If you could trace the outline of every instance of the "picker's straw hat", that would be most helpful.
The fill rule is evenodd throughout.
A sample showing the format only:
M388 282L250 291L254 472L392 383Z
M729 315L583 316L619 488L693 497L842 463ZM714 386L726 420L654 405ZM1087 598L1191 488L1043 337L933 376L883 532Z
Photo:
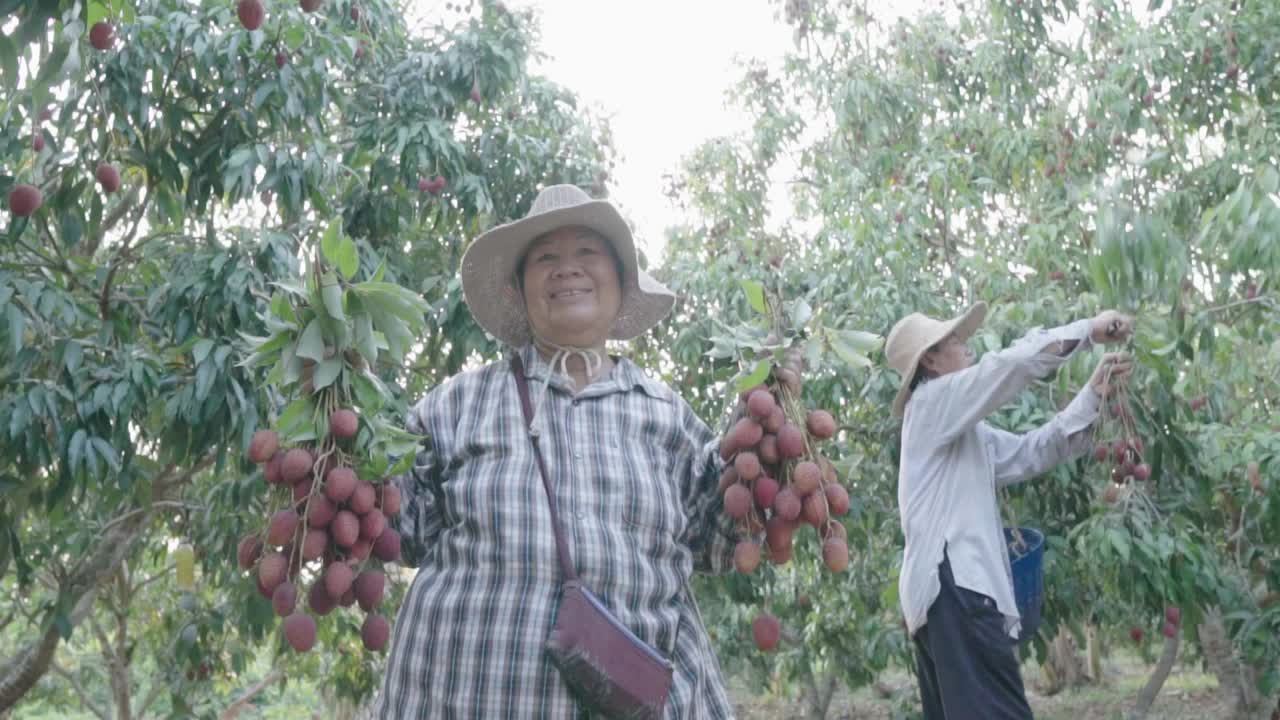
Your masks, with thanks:
M552 185L539 192L525 218L492 228L475 239L462 258L461 269L464 299L478 324L501 341L513 347L523 347L533 340L523 299L515 278L518 263L534 239L557 229L569 226L584 226L598 232L611 243L621 263L621 302L618 314L610 329L609 339L627 340L637 337L661 321L672 310L675 294L638 267L635 245L630 229L617 209L608 201L591 199L585 192L573 185Z
M893 403L893 414L901 418L911 391L910 386L923 354L931 347L953 333L962 341L971 337L986 317L987 305L983 302L976 302L958 317L945 321L940 321L919 313L913 313L899 320L889 333L886 343L886 354L889 364L902 375L901 385Z

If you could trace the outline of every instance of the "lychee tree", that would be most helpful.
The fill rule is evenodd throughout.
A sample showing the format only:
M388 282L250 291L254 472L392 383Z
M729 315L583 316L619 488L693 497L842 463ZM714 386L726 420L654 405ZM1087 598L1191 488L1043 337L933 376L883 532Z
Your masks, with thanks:
M733 290L742 278L780 278L818 310L881 335L909 311L947 316L972 300L987 300L993 309L973 344L983 352L1005 347L1034 325L1053 326L1117 306L1140 317L1132 351L1141 364L1117 408L1108 407L1095 439L1109 445L1106 459L1072 462L1005 494L1005 522L1039 527L1047 534L1045 623L1023 652L1047 662L1061 629L1085 645L1091 621L1104 646L1125 643L1136 627L1144 644L1180 640L1172 652L1201 652L1241 717L1266 717L1280 688L1276 544L1278 305L1273 271L1280 260L1275 92L1280 83L1270 42L1280 11L1269 3L1159 3L1135 9L1118 3L981 2L893 21L862 2L777 2L796 42L781 69L748 63L733 96L754 121L747 134L711 141L688 158L668 193L690 213L690 222L669 232L663 276L684 294L675 318L651 351L669 350L673 375L713 350L714 319L743 311ZM897 629L897 430L888 410L898 379L876 355L871 369L822 368L806 380L805 392L837 417L833 455L847 457L853 519L866 512L867 534L848 524L852 570L864 561L874 573L801 578L799 592L845 600L797 619L796 664L766 666L804 687L849 636L818 629L835 617L848 632L861 627L867 659L884 643L865 623ZM724 655L749 659L752 607L775 590L754 578L732 577L707 602ZM1046 422L1086 381L1091 362L1081 357L992 418L1000 427L1021 432ZM701 403L712 404L736 370L726 361L706 361L682 380ZM793 213L771 217L769 190L784 183ZM1140 715L1160 687L1156 681L1134 703ZM1177 623L1166 619L1169 606L1181 609Z
M262 429L275 430L277 446L322 454L336 445L360 483L375 485L416 442L397 432L406 403L469 360L496 351L464 310L455 271L466 240L483 227L524 214L540 182L574 182L603 194L612 153L606 128L566 90L527 71L535 26L531 18L486 1L411 24L387 3L281 2L252 7L151 2L1 4L0 194L9 199L0 219L0 550L0 713L16 705L42 678L65 694L109 687L116 717L160 713L206 715L271 685L272 678L245 675L259 649L271 649L282 676L325 681L326 694L360 699L379 683L378 627L365 627L365 608L343 609L317 621L313 652L296 655L277 614L291 598L263 598L251 573L237 566L243 538L280 539L309 555L305 504L290 534L286 506L324 496L312 466L306 498L294 498L298 485L269 485ZM374 608L376 576L350 578L375 615L392 619L402 586L399 574L384 566L381 604ZM376 492L373 509L353 492L359 534L376 541L387 499ZM312 571L300 566L292 606L306 607ZM318 410L322 398L328 411L353 410L358 434L344 436L348 417ZM357 542L323 549L352 562ZM299 375L313 361L308 388ZM420 191L420 177L440 180Z

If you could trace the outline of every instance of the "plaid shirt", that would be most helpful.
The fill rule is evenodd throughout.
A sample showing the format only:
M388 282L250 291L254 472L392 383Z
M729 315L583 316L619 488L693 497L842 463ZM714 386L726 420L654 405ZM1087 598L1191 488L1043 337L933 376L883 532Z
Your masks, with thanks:
M410 410L407 429L430 437L430 450L419 454L414 472L399 479L404 499L400 516L391 523L402 533L403 563L419 568L396 619L387 673L373 713L378 718L576 718L581 714L543 649L558 608L560 579L550 513L508 362L504 361L461 374L433 390ZM723 573L732 567L733 524L722 512L717 485L722 466L714 434L671 389L645 376L631 361L621 358L610 374L575 395L565 377L554 375L539 412L542 447L575 567L581 578L638 637L671 657L676 669L665 718L702 720L733 717L716 658L687 584L693 569ZM535 404L550 369L545 360L530 346L521 351Z

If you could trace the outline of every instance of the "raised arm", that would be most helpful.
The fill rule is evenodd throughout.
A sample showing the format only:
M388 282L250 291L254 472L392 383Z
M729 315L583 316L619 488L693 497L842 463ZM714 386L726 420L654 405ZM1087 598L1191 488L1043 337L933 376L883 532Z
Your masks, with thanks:
M1108 353L1099 362L1089 382L1076 396L1069 405L1047 423L1033 431L1020 435L994 428L983 423L978 426L992 462L997 486L1002 487L1030 479L1047 471L1059 463L1071 460L1086 454L1092 446L1092 427L1097 418L1101 401L1110 396L1116 384L1124 382L1131 372L1132 366L1129 356L1123 353Z
M974 366L944 375L919 386L907 407L907 423L918 425L916 437L929 437L941 444L950 442L1010 401L1033 380L1047 375L1058 368L1077 352L1088 350L1093 344L1123 341L1132 333L1132 318L1108 309L1092 319L1082 320L1050 330L1035 329L1006 349L985 355Z

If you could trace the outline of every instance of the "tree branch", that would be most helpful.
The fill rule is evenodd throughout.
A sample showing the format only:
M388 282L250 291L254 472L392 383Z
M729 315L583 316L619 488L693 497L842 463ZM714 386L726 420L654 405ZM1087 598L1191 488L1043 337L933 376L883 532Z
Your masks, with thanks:
M100 315L104 321L109 320L110 302L110 295L116 274L129 256L130 245L135 237L141 220L145 215L154 192L148 192L144 198L134 218L133 224L123 241L120 249L111 263L99 297L99 307Z
M71 683L72 687L81 701L84 707L86 708L101 720L110 720L110 717L90 698L77 678L55 661L52 661L50 667L53 671Z
M1175 633L1172 637L1165 637L1162 655L1146 685L1140 692L1133 712L1128 715L1128 720L1141 720L1145 718L1172 669L1176 659L1180 638L1179 634Z
M100 246L107 233L126 216L136 202L140 191L138 186L134 185L129 188L126 195L122 200L103 220L99 227L99 231L85 246L85 255L93 255Z
M142 703L139 707L137 714L138 719L147 717L147 713L151 706L158 699L160 695L168 686L163 682L158 679L153 678L154 681Z
M128 518L115 523L59 584L59 596L75 602L67 619L73 629L89 615L98 587L113 575L145 528L151 512L128 513ZM49 622L38 637L23 647L8 661L0 666L0 716L12 708L48 671L61 636L57 623ZM183 472L176 472L177 465L170 465L153 479L152 497L159 501L168 500L166 495L215 462L218 452L212 449L206 457Z
M246 689L244 693L229 705L219 716L219 720L235 720L239 714L253 699L270 685L280 679L282 675L278 669L270 673L258 682Z
M131 589L131 593L135 594L146 586L157 580L162 579L168 576L170 572L174 570L176 566L175 564L169 564L159 571L150 577L135 585Z

